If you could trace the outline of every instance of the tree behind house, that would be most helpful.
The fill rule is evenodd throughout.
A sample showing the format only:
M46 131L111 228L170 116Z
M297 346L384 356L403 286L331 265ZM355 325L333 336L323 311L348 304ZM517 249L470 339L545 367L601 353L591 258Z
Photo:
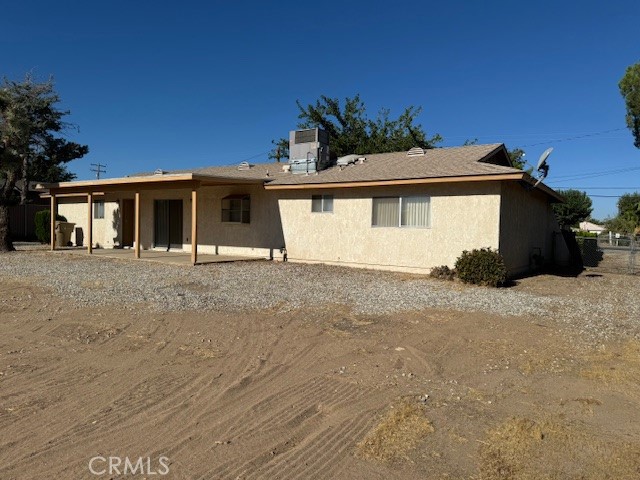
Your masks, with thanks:
M8 206L19 201L25 204L30 180L49 181L64 180L74 178L65 168L65 164L72 160L83 157L88 151L87 146L67 141L61 134L73 126L63 120L70 112L59 109L60 97L55 91L52 79L41 83L35 82L29 74L24 81L18 82L5 79L0 91L0 177L2 181L0 185L0 251L13 250L9 228ZM16 199L15 189L17 184L21 184L21 195Z
M619 83L620 92L625 101L626 111L626 123L634 138L634 143L635 147L640 148L640 62L628 67L623 77Z
M621 196L617 203L618 213L616 217L609 219L605 222L606 227L611 231L618 233L629 234L639 233L640 227L640 192L628 193Z
M567 190L559 190L558 193L564 197L566 203L561 203L553 204L553 209L560 226L565 228L578 226L579 223L589 218L592 212L592 202L585 192L573 189Z
M342 104L338 98L322 96L314 104L304 105L297 101L299 122L297 126L300 129L314 128L319 127L330 134L330 151L332 159L350 154L365 154L406 151L413 147L432 148L443 139L437 133L430 138L421 125L415 122L423 108L411 106L405 108L402 114L396 118L392 118L388 109L381 109L375 119L369 118L363 101L358 94L352 98L347 97ZM275 159L288 157L289 153L288 139L282 138L273 142L275 147L268 157Z

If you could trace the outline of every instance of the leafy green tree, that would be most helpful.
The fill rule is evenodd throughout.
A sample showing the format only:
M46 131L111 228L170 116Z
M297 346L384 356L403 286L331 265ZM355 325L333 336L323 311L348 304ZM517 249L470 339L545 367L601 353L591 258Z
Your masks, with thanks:
M634 144L636 148L640 148L640 62L628 67L624 75L619 83L619 89L625 101L626 107L626 122L627 126L632 133L634 138Z
M579 223L587 219L591 214L593 209L591 200L585 192L573 189L561 190L557 192L564 197L565 201L564 203L553 204L553 209L557 219L561 227L571 227L578 226Z
M524 149L518 148L513 149L508 151L509 156L514 167L523 170L527 160L524 159L525 153Z
M606 225L609 230L620 233L631 234L636 233L640 228L640 192L623 194L617 202L618 212L617 216L611 219L607 220Z
M434 148L442 139L440 135L428 136L421 125L414 122L422 111L421 107L408 106L398 118L391 118L389 109L381 109L375 119L368 118L364 101L357 95L351 99L347 97L342 104L339 99L322 96L314 104L304 105L297 101L299 122L297 127L301 129L319 127L329 133L331 157L335 158L350 154L379 153L408 150L413 147ZM272 142L275 146L268 157L280 160L289 154L288 139L283 138Z
M67 140L61 135L73 126L63 120L70 112L57 108L61 98L55 91L52 79L38 83L28 74L23 81L18 82L5 79L0 92L0 251L13 250L9 229L8 207L19 200L24 203L27 199L28 184L30 180L55 181L73 178L65 167L66 162L83 157L88 151L88 147ZM19 199L15 195L15 188L18 183L24 185Z

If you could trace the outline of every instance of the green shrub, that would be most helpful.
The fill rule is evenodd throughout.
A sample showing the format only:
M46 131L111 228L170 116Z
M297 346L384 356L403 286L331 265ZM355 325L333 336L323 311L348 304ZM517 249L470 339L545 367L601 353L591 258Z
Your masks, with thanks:
M462 255L456 260L455 269L457 276L465 283L495 287L505 284L507 271L502 256L495 250L488 248L482 248L469 251L463 251Z
M576 237L598 237L597 233L579 230L575 232Z
M452 269L445 265L432 268L429 274L432 278L435 278L445 280L453 280L455 276L455 270Z
M51 239L50 232L51 225L50 218L50 210L42 210L42 211L35 213L35 233L37 238L40 242L45 244L50 243ZM64 216L58 214L56 217L56 221L68 221Z

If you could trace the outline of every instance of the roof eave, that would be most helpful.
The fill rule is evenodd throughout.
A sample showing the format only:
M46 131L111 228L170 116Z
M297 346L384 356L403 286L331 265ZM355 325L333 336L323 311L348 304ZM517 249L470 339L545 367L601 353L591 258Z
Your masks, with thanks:
M545 184L541 182L534 188L539 189L539 190L553 198L557 203L565 203L565 198L560 194L550 187ZM539 181L528 173L524 172L523 180L530 185L533 186Z
M409 185L421 184L444 183L456 183L485 181L522 180L526 172L509 172L511 173L472 175L431 177L423 178L378 180L368 181L336 182L324 182L310 183L288 184L265 184L265 189L270 190L288 190L311 189L342 188L367 187L380 186Z
M204 186L211 185L248 184L257 184L261 185L265 180L262 178L242 178L189 173L182 174L169 174L149 176L127 177L108 179L54 183L48 185L49 191L53 193L79 192L115 191L130 190L134 190L141 187L148 188L155 186L164 188L168 186L177 187L183 186L186 188L190 186L200 185Z

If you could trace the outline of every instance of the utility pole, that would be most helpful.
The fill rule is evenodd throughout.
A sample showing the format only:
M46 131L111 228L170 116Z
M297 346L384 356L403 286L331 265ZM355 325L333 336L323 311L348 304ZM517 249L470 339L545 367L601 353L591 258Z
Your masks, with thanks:
M102 173L106 173L106 165L97 163L92 163L91 166L96 168L90 168L91 171L96 173L96 179L100 180L100 176Z

